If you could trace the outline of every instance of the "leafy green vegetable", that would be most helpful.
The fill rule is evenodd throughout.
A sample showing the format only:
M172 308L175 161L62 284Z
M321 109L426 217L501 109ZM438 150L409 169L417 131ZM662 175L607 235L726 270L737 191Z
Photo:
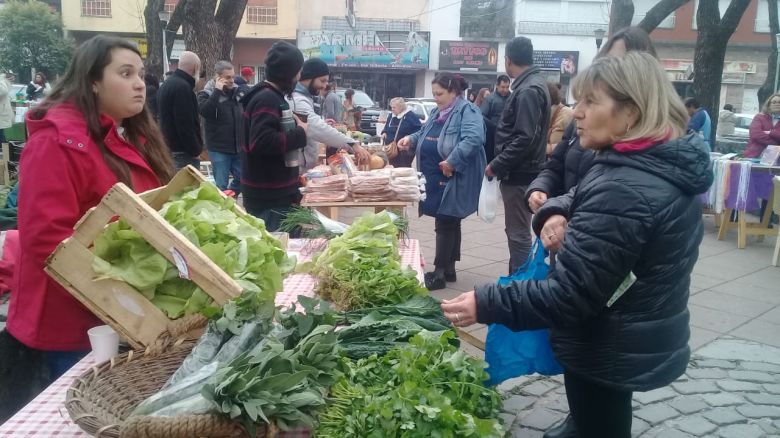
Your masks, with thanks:
M315 427L315 413L324 405L327 390L339 375L336 369L339 355L336 336L333 326L321 325L315 328L291 349L284 349L285 341L293 332L288 330L267 336L253 349L220 368L201 393L217 410L233 419L240 419L252 436L256 435L256 424L275 422L283 431L298 426Z
M187 189L171 198L161 209L160 213L165 219L246 290L261 293L264 302L282 288L283 277L294 269L295 259L287 256L280 243L267 232L262 221L236 208L233 198L223 197L212 183L202 183L199 187ZM210 298L191 281L179 278L176 267L144 240L140 233L132 229L121 219L108 225L94 243L93 269L99 278L111 278L126 282L143 294L172 319L204 310L211 302Z
M402 302L414 296L427 294L427 290L421 286L414 270L402 268L398 251L398 231L387 211L377 214L365 214L356 220L342 235L331 240L326 250L316 257L310 271L319 278L318 294L325 299L332 300L339 309L347 310L386 305Z
M384 437L503 437L503 431L498 419L502 399L495 390L483 386L488 377L483 361L472 358L451 344L455 336L452 331L436 332L423 331L411 338L408 346L395 348L383 357L374 356L354 362L347 360L343 362L345 374L332 386L326 409L319 417L320 422L315 435L321 438Z

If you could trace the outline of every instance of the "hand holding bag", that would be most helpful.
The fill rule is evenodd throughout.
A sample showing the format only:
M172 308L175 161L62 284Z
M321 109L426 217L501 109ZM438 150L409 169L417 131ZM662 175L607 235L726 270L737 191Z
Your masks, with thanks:
M546 375L555 375L563 372L562 368L555 359L549 340L549 330L545 329L514 332L502 324L491 324L488 328L485 350L485 358L489 366L487 370L490 376L489 385L496 385L510 378L535 373ZM508 277L502 277L497 281L501 285L520 280L542 280L546 278L550 267L544 261L548 253L537 237L531 250L531 256L515 273Z
M400 127L403 121L403 117L399 119L399 123L398 125L392 142L384 147L384 151L388 159L393 159L398 156L399 150L397 144L397 140L398 134L400 130Z

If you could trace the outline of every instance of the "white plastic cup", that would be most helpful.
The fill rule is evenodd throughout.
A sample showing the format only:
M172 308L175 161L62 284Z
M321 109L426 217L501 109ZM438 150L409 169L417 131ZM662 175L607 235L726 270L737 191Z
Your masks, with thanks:
M96 363L101 363L107 361L118 354L119 342L119 336L109 325L102 325L88 329L88 334L93 353L93 357Z

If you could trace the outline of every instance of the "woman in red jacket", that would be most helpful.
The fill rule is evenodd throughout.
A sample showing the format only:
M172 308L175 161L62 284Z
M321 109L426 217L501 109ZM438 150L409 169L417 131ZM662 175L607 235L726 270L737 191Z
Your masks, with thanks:
M49 378L55 378L71 366L90 349L87 330L103 323L43 271L46 259L61 241L72 234L74 225L90 208L94 207L115 183L122 181L138 193L160 186L171 178L173 169L168 150L145 105L144 66L138 49L128 41L116 37L96 36L78 48L66 73L43 102L27 114L27 126L30 136L21 159L18 216L20 239L20 255L17 263L8 317L7 329L13 339L4 336L3 343L13 343L29 357L37 355ZM10 377L0 374L2 381Z
M749 130L749 141L743 155L749 158L755 158L759 157L768 145L776 145L780 144L780 124L777 123L780 121L780 94L773 94L767 100L763 106L762 111L753 118Z

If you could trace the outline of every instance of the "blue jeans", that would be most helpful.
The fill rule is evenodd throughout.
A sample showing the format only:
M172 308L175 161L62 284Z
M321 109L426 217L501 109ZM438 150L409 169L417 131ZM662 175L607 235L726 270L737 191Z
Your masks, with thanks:
M187 165L191 165L200 171L200 161L199 157L190 157L187 153L181 152L173 152L172 155L174 162L175 167L177 171L187 166Z
M209 150L209 156L212 166L215 183L220 190L230 189L237 193L241 192L240 191L241 163L239 154L230 154ZM228 184L231 174L233 180Z
M284 220L292 208L291 206L276 207L268 208L260 208L253 206L251 200L248 203L246 199L244 201L244 207L247 212L248 213L264 221L267 231L272 232L278 231L282 221Z

